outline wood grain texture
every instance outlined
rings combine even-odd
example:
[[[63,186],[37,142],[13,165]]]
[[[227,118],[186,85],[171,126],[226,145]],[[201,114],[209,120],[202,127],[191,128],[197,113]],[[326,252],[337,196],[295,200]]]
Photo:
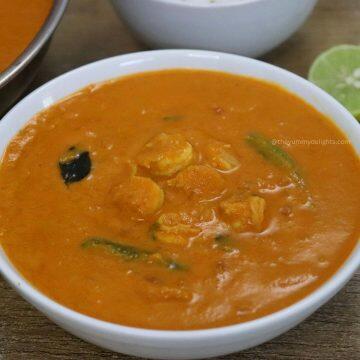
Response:
[[[358,273],[343,290],[331,301],[298,327],[268,343],[240,353],[218,358],[224,360],[271,359],[318,360],[337,359],[358,360],[360,351],[360,273]],[[55,35],[48,54],[32,87],[33,89],[52,78],[78,66],[106,57],[146,49],[143,45],[134,40],[121,21],[117,18],[107,0],[72,0],[65,16]],[[52,323],[18,296],[1,278],[0,281],[0,360],[37,359],[115,359],[130,360],[134,358],[106,351],[84,342],[68,334]],[[333,45],[344,43],[360,43],[360,0],[321,0],[311,18],[300,31],[284,44],[264,57],[264,60],[288,69],[305,77],[311,63],[318,53]]]

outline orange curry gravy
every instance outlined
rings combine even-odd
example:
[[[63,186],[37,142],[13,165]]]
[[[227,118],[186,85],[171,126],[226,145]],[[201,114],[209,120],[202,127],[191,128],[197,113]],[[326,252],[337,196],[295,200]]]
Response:
[[[44,23],[48,15],[53,4],[53,0],[2,0],[0,4],[0,72],[4,71],[7,67],[11,65],[15,60],[25,49],[34,38]]]
[[[292,140],[345,140],[344,136],[324,116],[295,96],[274,85],[253,79],[213,72],[174,70],[141,74],[86,88],[37,115],[10,143],[3,159],[0,174],[0,241],[12,262],[27,279],[46,295],[76,311],[111,322],[152,329],[195,329],[217,327],[251,320],[279,310],[299,300],[321,285],[338,269],[354,248],[359,237],[360,211],[360,160],[349,144],[332,145],[281,143]],[[61,175],[59,162],[73,161],[81,151],[91,159],[91,172],[65,182]],[[257,147],[259,143],[272,153],[264,157]],[[267,143],[264,139],[280,140],[278,144]],[[257,145],[254,136],[261,136]]]

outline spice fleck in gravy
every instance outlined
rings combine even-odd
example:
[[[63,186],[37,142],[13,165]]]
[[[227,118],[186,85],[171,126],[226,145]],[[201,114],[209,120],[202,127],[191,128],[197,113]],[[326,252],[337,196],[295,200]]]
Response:
[[[360,171],[359,158],[344,136],[328,119],[297,97],[275,85],[249,78],[207,71],[173,70],[140,74],[86,88],[40,113],[25,126],[9,145],[3,158],[0,173],[0,241],[12,263],[40,291],[67,307],[99,319],[130,326],[157,329],[201,329],[240,323],[275,312],[303,298],[324,283],[344,262],[358,241],[360,218]],[[320,142],[330,139],[338,144],[319,145],[314,140]],[[296,139],[309,140],[308,144],[296,144]]]
[[[48,15],[53,4],[53,0],[2,0],[0,3],[0,73],[12,64],[15,60],[26,48],[34,38],[44,23]]]

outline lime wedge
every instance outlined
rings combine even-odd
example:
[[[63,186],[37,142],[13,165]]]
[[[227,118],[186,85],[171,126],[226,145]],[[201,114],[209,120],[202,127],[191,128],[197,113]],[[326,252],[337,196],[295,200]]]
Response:
[[[341,103],[360,121],[360,46],[350,45],[341,45],[332,48],[319,55],[311,66],[308,79],[323,89],[335,98]]]

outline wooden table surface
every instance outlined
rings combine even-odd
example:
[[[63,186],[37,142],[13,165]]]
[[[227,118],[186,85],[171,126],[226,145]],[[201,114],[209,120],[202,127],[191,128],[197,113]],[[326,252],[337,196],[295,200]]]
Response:
[[[220,358],[224,360],[247,359],[347,359],[360,359],[360,273],[359,272],[336,297],[296,328],[270,342],[255,348]],[[108,0],[72,0],[64,18],[55,35],[52,44],[38,75],[31,88],[35,88],[52,78],[78,66],[103,58],[119,54],[142,50],[146,48],[134,39],[123,24],[116,16]],[[129,360],[134,358],[109,352],[84,342],[70,335],[55,325],[24,301],[0,278],[0,359],[97,359],[101,358]],[[290,70],[302,76],[306,76],[309,66],[317,54],[330,46],[343,43],[351,43],[355,44],[360,42],[360,0],[320,0],[314,14],[301,30],[283,45],[264,57],[265,61],[270,62]]]

